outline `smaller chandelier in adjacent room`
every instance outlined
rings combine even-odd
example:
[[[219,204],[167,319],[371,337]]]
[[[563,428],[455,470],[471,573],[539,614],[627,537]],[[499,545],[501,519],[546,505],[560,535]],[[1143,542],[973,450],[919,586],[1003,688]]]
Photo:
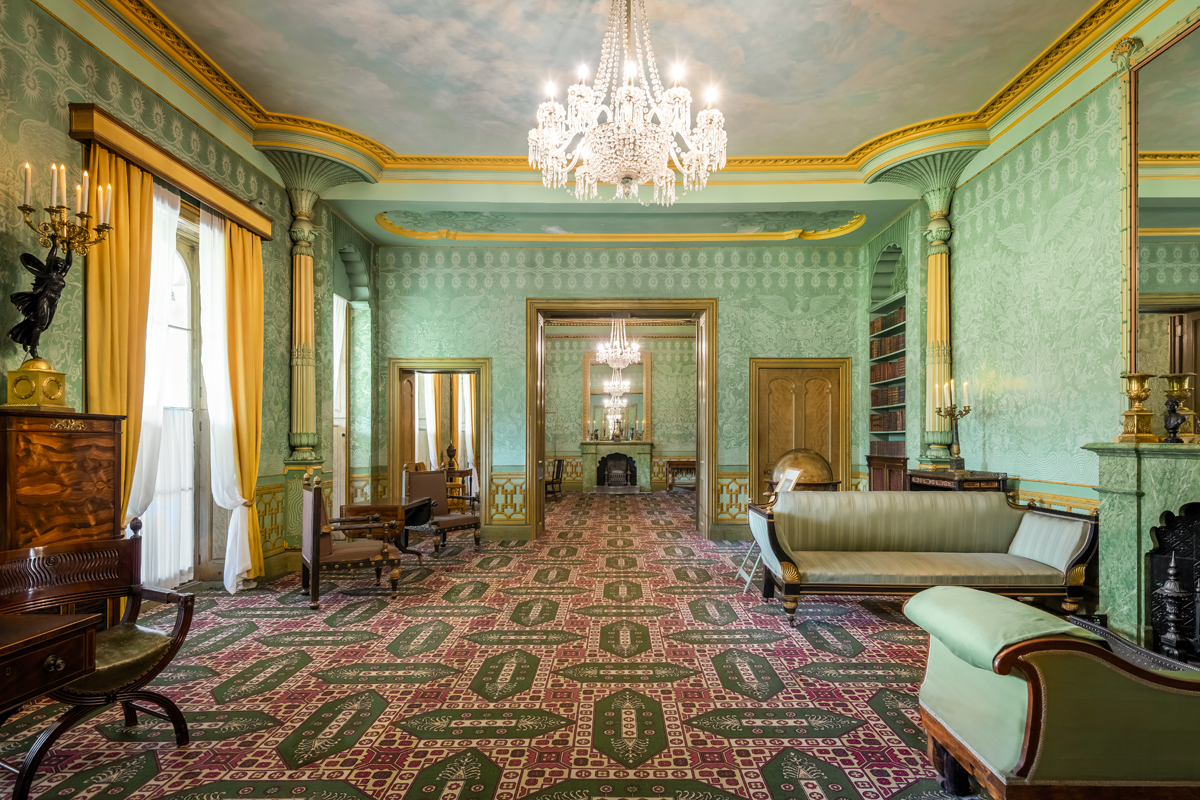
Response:
[[[627,408],[628,404],[628,398],[615,398],[611,397],[605,399],[603,402],[605,408],[614,411]]]
[[[654,202],[669,206],[676,200],[676,171],[682,175],[683,192],[704,190],[710,173],[726,166],[727,139],[722,113],[711,106],[716,93],[710,88],[707,108],[697,113],[695,128],[691,127],[691,93],[680,84],[681,72],[677,67],[675,85],[667,90],[661,82],[650,40],[645,0],[610,0],[608,23],[599,66],[592,86],[586,85],[587,67],[581,67],[579,82],[568,87],[566,109],[554,99],[554,86],[547,86],[548,98],[537,109],[537,127],[529,131],[529,163],[542,171],[544,185],[550,188],[566,187],[569,172],[575,171],[575,195],[582,200],[599,197],[599,183],[617,186],[613,199],[637,199],[639,185],[654,184]]]
[[[619,398],[625,394],[630,390],[631,384],[629,380],[622,378],[621,369],[614,369],[612,378],[603,383],[604,392],[615,398]]]
[[[637,343],[629,341],[625,334],[625,320],[613,318],[609,342],[600,344],[597,353],[598,362],[606,364],[616,370],[622,370],[632,364],[639,363],[641,357]]]

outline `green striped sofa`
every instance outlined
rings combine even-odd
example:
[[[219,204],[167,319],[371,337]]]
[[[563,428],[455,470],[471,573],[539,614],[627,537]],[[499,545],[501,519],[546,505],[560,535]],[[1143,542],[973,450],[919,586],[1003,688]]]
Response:
[[[771,506],[750,506],[750,527],[762,554],[764,569],[763,596],[770,599],[779,590],[791,625],[800,594],[911,594],[936,585],[962,585],[1006,595],[1062,597],[1065,610],[1074,611],[1087,561],[1095,547],[1098,518],[1047,509],[1012,505],[1001,493],[913,492],[781,492]]]

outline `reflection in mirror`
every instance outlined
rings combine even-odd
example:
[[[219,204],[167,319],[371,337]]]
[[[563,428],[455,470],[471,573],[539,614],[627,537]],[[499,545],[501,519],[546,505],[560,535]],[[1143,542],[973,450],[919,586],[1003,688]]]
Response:
[[[626,404],[616,412],[615,426],[623,438],[650,442],[650,399],[649,395],[650,353],[642,353],[641,363],[630,365],[621,372],[621,378],[630,385],[622,397]],[[584,373],[586,382],[583,412],[583,437],[585,441],[598,434],[601,439],[611,439],[610,410],[604,406],[610,395],[605,389],[605,383],[613,379],[614,371],[609,365],[596,362],[594,353],[584,353]]]
[[[1196,343],[1200,328],[1200,31],[1192,31],[1136,69],[1138,176],[1138,288],[1137,371],[1157,375],[1175,372],[1200,372]],[[1152,394],[1145,406],[1155,413],[1153,431],[1159,438],[1166,435],[1163,421],[1165,380],[1150,380]],[[1197,391],[1193,377],[1191,395],[1183,405],[1196,410]]]

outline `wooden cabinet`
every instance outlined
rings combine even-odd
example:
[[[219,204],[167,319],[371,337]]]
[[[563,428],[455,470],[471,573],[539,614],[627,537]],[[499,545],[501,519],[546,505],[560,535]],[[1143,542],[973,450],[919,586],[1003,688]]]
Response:
[[[11,550],[73,542],[120,537],[121,443],[123,417],[35,411],[0,408],[0,549]]]
[[[65,685],[95,670],[95,633],[102,617],[92,614],[57,615],[41,614],[0,614],[0,714],[47,692]]]
[[[948,491],[971,492],[1006,492],[1008,474],[966,470],[906,470],[907,491]]]
[[[867,455],[867,462],[869,479],[868,484],[870,491],[906,491],[906,486],[905,474],[907,469],[907,457]]]

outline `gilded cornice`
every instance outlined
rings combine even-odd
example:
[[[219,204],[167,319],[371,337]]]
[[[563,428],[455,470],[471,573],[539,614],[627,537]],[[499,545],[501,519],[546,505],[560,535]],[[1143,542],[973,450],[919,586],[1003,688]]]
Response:
[[[255,131],[272,130],[309,135],[329,140],[362,153],[384,169],[454,171],[533,171],[523,156],[399,155],[381,143],[341,126],[300,116],[268,112],[147,0],[107,0],[113,9],[144,34],[156,46],[209,89]],[[1102,0],[977,112],[947,116],[906,126],[881,135],[842,155],[755,157],[729,157],[725,170],[733,172],[784,172],[823,169],[859,170],[868,160],[891,147],[934,134],[968,130],[984,130],[1032,93],[1078,52],[1106,32],[1142,0]]]
[[[764,242],[798,240],[820,240],[839,237],[857,229],[865,223],[865,214],[857,214],[847,223],[836,228],[820,231],[795,230],[776,232],[734,233],[666,233],[662,234],[536,233],[438,230],[420,231],[404,228],[388,220],[384,211],[375,216],[376,223],[385,230],[406,238],[421,240],[439,240],[509,242],[609,243],[716,242]]]
[[[1200,165],[1200,152],[1190,151],[1139,151],[1138,156],[1139,166],[1189,166]]]

